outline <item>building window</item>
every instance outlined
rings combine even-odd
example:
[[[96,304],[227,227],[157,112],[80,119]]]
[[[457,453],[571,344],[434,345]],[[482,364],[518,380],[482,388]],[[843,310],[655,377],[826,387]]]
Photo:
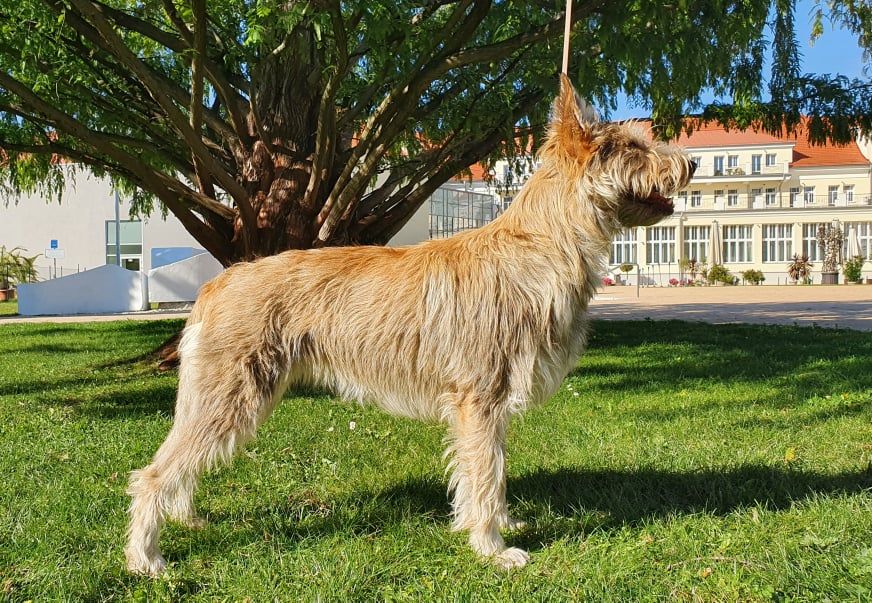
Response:
[[[730,263],[749,262],[753,262],[752,251],[752,226],[748,225],[728,225],[723,227],[723,251],[724,261]]]
[[[806,205],[810,204],[814,204],[815,187],[811,186],[806,186],[803,190],[803,195],[804,201]]]
[[[733,169],[738,167],[738,155],[728,155],[727,160],[727,167]]]
[[[801,192],[801,188],[797,187],[791,187],[790,190],[790,200],[789,198],[790,207],[797,207],[799,204]]]
[[[696,190],[691,192],[690,199],[690,207],[701,207],[701,190]]]
[[[709,254],[709,240],[710,226],[686,226],[684,229],[684,253],[683,258],[696,260],[701,263],[705,262]]]
[[[727,206],[734,207],[738,206],[738,193],[737,189],[729,189],[727,196]]]
[[[807,223],[803,225],[803,231],[802,254],[807,256],[811,262],[822,260],[822,255],[816,239],[817,232],[822,223]]]
[[[493,220],[500,212],[500,206],[492,195],[477,193],[460,189],[438,188],[430,198],[429,223],[429,234],[431,239],[447,237],[462,231],[482,226]]]
[[[142,261],[142,222],[138,220],[123,220],[118,223],[119,231],[119,239],[120,265],[127,269],[137,271],[141,269]],[[105,223],[106,257],[106,264],[119,265],[116,249],[116,222],[108,219]]]
[[[762,189],[758,188],[755,188],[750,191],[752,207],[757,207],[759,203],[762,199]]]
[[[756,154],[751,156],[751,174],[761,174],[761,163],[762,155]]]
[[[714,156],[714,176],[720,176],[724,174],[724,156]]]
[[[835,206],[838,199],[838,188],[840,188],[837,185],[833,186],[828,186],[828,196],[827,198],[828,202],[828,206]]]
[[[626,263],[634,264],[637,263],[637,255],[636,232],[636,228],[626,228],[619,232],[612,241],[610,257],[610,264],[615,265]]]
[[[776,154],[772,153],[767,153],[765,157],[765,164],[767,167],[771,167],[776,165]]]
[[[766,206],[774,206],[776,203],[776,188],[767,188],[765,192],[765,202]]]
[[[854,185],[845,185],[843,188],[845,199],[847,204],[853,204],[854,200]]]
[[[717,208],[724,202],[724,189],[716,189],[714,192],[714,201]]]
[[[763,262],[784,262],[789,260],[792,255],[792,224],[767,224],[763,226]]]
[[[680,191],[677,196],[678,196],[679,203],[679,207],[683,209],[687,207],[687,203],[688,195],[687,191]]]
[[[675,227],[651,227],[647,229],[647,260],[649,264],[671,263],[675,262]]]

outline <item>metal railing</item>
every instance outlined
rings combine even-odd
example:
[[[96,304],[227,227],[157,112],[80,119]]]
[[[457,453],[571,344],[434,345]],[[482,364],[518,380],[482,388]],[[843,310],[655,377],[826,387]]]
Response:
[[[739,178],[749,176],[782,176],[788,173],[788,164],[783,162],[776,163],[772,165],[767,165],[763,164],[756,166],[750,163],[745,163],[734,166],[726,166],[728,165],[717,166],[713,163],[705,162],[698,166],[693,179],[706,178]]]
[[[832,198],[828,195],[812,195],[806,196],[803,192],[796,196],[788,191],[775,192],[774,197],[768,196],[765,190],[756,195],[749,193],[746,187],[733,197],[729,195],[726,188],[723,195],[716,196],[712,194],[700,195],[698,203],[694,202],[695,198],[690,195],[686,197],[677,195],[673,199],[677,211],[694,211],[764,209],[804,208],[851,207],[865,207],[872,206],[872,195],[854,195],[850,199],[842,193]]]

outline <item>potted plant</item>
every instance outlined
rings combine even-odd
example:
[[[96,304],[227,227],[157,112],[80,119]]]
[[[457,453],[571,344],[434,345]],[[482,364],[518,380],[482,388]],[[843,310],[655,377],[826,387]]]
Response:
[[[762,271],[754,269],[750,269],[742,272],[742,278],[748,283],[754,285],[758,285],[765,281],[765,277]]]
[[[823,251],[822,276],[821,284],[838,284],[838,266],[843,240],[842,230],[832,225],[827,224],[819,227],[816,236],[817,242]]]
[[[695,258],[682,258],[679,262],[679,268],[680,272],[690,274],[690,281],[696,281],[698,274],[702,273],[702,278],[706,279],[705,266],[705,260],[703,257],[702,263]]]
[[[622,281],[623,280],[625,284],[628,284],[627,277],[628,273],[632,271],[635,266],[629,263],[623,263],[619,266],[619,270],[623,273]]]
[[[721,264],[714,264],[707,270],[706,279],[709,284],[720,283],[726,285],[731,285],[735,283],[735,278],[726,267]]]
[[[788,265],[787,272],[790,279],[793,280],[795,284],[809,284],[811,280],[810,273],[813,266],[809,261],[808,256],[804,255],[794,254],[791,264]]]
[[[34,264],[38,256],[26,257],[20,252],[27,251],[19,247],[9,250],[4,246],[0,246],[0,301],[13,300],[15,296],[14,286],[21,283],[35,282],[39,274]]]
[[[857,284],[861,283],[862,277],[862,268],[864,260],[863,256],[855,256],[844,262],[843,269],[844,267],[844,275],[846,283],[853,283]]]

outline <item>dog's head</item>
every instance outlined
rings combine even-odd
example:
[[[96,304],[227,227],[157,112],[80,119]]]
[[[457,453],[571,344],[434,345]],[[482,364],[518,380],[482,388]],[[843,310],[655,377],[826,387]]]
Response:
[[[578,178],[587,198],[595,204],[599,210],[613,216],[616,222],[626,227],[651,225],[672,214],[674,209],[670,196],[687,185],[696,167],[679,147],[649,140],[642,129],[633,124],[604,123],[599,120],[594,110],[580,99],[566,76],[562,74],[560,92],[554,104],[548,139],[542,150],[542,157],[555,159],[562,164],[558,169],[573,178]]]

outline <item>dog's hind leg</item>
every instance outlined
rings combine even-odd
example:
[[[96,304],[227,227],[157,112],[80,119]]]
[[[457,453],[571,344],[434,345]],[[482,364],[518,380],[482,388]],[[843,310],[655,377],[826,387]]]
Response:
[[[465,396],[458,399],[453,419],[449,452],[453,455],[450,466],[453,470],[449,485],[453,493],[453,530],[469,530],[471,547],[480,555],[493,558],[502,567],[517,567],[525,565],[529,559],[527,552],[517,548],[507,548],[499,531],[501,522],[506,520],[505,491],[505,437],[508,417],[499,404],[489,404],[483,399],[473,396]]]
[[[257,427],[268,415],[278,398],[276,380],[266,378],[252,367],[257,363],[250,363],[236,371],[209,371],[209,375],[198,374],[194,371],[185,372],[186,357],[183,353],[176,420],[169,434],[148,466],[132,473],[128,492],[132,498],[125,554],[129,571],[154,575],[163,572],[165,564],[158,547],[160,528],[168,517],[190,524],[196,522],[193,511],[193,497],[200,475],[206,470],[230,460],[238,447],[253,437]]]

